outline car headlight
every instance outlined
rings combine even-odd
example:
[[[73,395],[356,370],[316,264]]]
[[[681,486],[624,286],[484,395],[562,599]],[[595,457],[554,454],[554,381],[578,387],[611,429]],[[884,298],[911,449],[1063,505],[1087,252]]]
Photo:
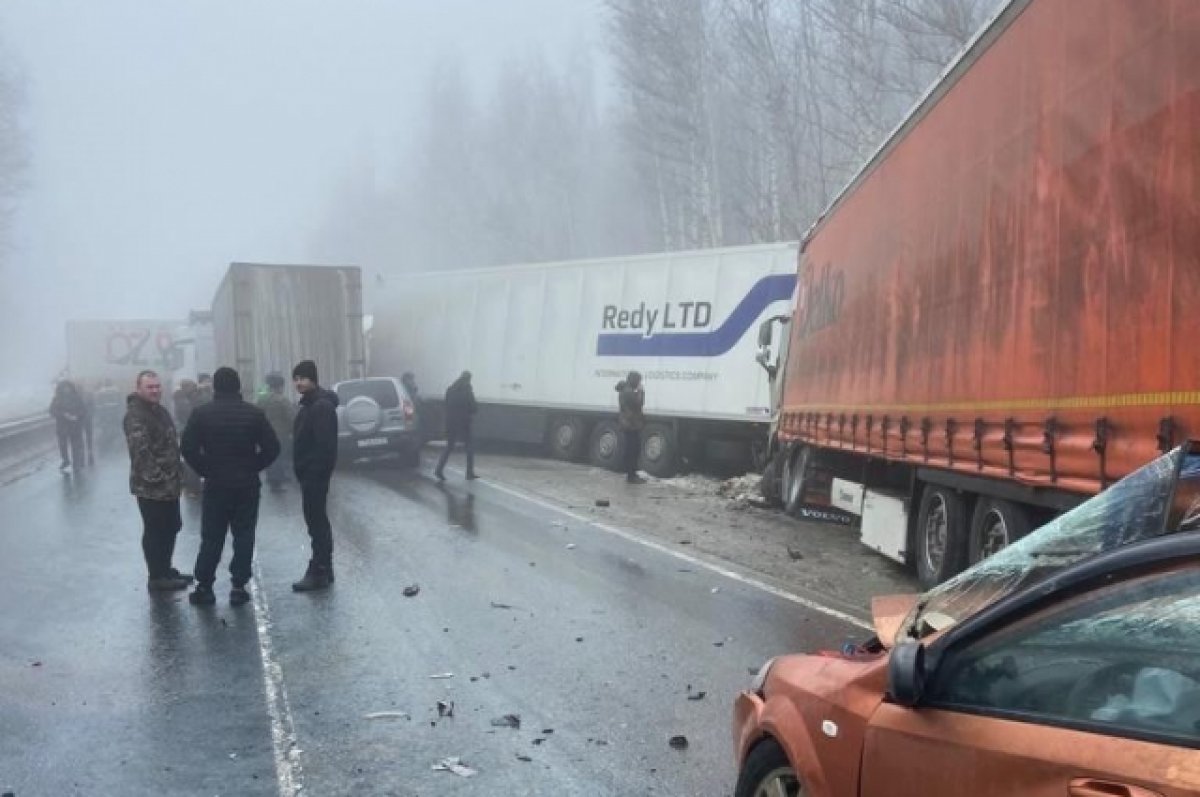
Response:
[[[756,693],[762,695],[764,686],[770,671],[776,661],[773,657],[765,663],[754,677],[751,684],[751,690]]]

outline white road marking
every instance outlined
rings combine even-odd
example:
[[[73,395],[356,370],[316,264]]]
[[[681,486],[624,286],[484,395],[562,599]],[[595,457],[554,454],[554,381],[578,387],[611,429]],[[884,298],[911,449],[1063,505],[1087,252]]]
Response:
[[[298,746],[293,717],[280,663],[274,652],[270,634],[271,628],[270,611],[263,586],[264,582],[257,560],[253,563],[254,586],[251,592],[255,610],[258,641],[262,663],[268,715],[270,720],[276,775],[280,797],[295,797],[303,789],[302,770],[299,758],[301,751]]]
[[[810,599],[783,590],[754,578],[640,536],[632,532],[601,522],[539,498],[488,479],[480,479],[476,481],[499,491],[568,517],[605,532],[680,560],[816,612],[869,631],[873,629],[873,625],[858,617]],[[452,472],[457,472],[452,468],[446,468]]]

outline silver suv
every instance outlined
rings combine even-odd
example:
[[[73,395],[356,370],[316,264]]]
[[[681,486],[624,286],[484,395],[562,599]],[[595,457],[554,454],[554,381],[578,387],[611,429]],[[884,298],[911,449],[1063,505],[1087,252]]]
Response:
[[[339,397],[339,457],[347,461],[399,456],[400,464],[414,467],[419,464],[421,442],[418,409],[399,379],[388,377],[369,377],[339,382],[332,387]]]

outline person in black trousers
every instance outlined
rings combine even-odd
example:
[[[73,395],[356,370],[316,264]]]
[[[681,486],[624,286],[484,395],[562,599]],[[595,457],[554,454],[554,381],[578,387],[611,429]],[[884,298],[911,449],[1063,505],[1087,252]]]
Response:
[[[446,445],[434,472],[439,481],[445,481],[444,469],[453,450],[458,443],[462,443],[466,452],[467,464],[466,479],[473,480],[478,478],[474,469],[474,454],[472,434],[472,419],[477,411],[477,404],[473,391],[470,372],[464,371],[461,375],[445,392],[445,407]]]
[[[246,585],[250,582],[260,495],[260,472],[271,464],[280,454],[280,442],[262,410],[242,400],[240,378],[234,369],[222,367],[215,372],[213,380],[214,400],[194,409],[184,430],[181,447],[184,460],[204,481],[202,505],[201,544],[195,566],[196,588],[188,598],[193,605],[215,604],[213,585],[228,531],[233,535],[233,556],[229,567],[232,585],[229,599],[231,605],[243,605],[251,599]]]
[[[173,553],[182,523],[179,501],[182,485],[179,445],[175,427],[169,413],[161,406],[162,390],[161,381],[155,371],[145,370],[137,376],[135,392],[128,397],[123,426],[130,458],[129,490],[136,497],[143,524],[142,546],[148,573],[147,589],[154,592],[186,589],[193,577],[189,574],[182,574],[172,566]]]
[[[641,435],[645,425],[644,407],[645,397],[641,374],[632,370],[626,378],[616,386],[619,396],[619,426],[624,435],[623,448],[624,467],[627,482],[631,484],[640,484],[645,482],[638,473],[638,467],[641,450]]]
[[[336,466],[338,446],[338,421],[336,410],[339,400],[335,392],[320,388],[316,363],[306,360],[296,365],[293,371],[293,384],[301,396],[300,405],[294,421],[292,445],[295,476],[301,488],[303,513],[312,545],[312,556],[304,577],[292,585],[293,591],[302,592],[326,589],[334,582],[332,560],[333,544],[332,531],[327,512],[327,500],[331,477]]]

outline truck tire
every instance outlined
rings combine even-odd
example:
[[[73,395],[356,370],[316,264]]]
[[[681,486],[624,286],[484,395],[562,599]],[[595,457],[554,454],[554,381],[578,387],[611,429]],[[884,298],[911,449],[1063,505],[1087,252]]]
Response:
[[[764,499],[774,506],[781,505],[782,489],[781,482],[782,454],[777,454],[770,458],[763,469],[760,484],[760,492]]]
[[[812,457],[812,449],[807,446],[801,446],[784,454],[783,463],[782,488],[782,499],[786,513],[793,516],[798,516],[803,505]]]
[[[578,461],[583,458],[588,446],[588,439],[584,422],[581,418],[574,416],[555,416],[551,420],[548,438],[548,447],[551,454],[554,458],[567,461]]]
[[[592,465],[615,471],[621,469],[624,445],[623,434],[614,421],[607,420],[598,422],[590,435],[589,452],[589,461]]]
[[[642,434],[642,450],[640,456],[640,465],[647,473],[659,478],[671,478],[678,473],[678,448],[674,431],[670,425],[659,423],[649,423]]]
[[[959,493],[947,487],[926,485],[923,492],[917,521],[915,545],[917,572],[922,589],[930,589],[959,573],[966,566],[969,529],[967,517],[966,503]]]
[[[1023,507],[1007,500],[981,497],[978,501],[972,518],[968,549],[969,563],[973,565],[994,554],[1029,533],[1032,524],[1028,514]]]

